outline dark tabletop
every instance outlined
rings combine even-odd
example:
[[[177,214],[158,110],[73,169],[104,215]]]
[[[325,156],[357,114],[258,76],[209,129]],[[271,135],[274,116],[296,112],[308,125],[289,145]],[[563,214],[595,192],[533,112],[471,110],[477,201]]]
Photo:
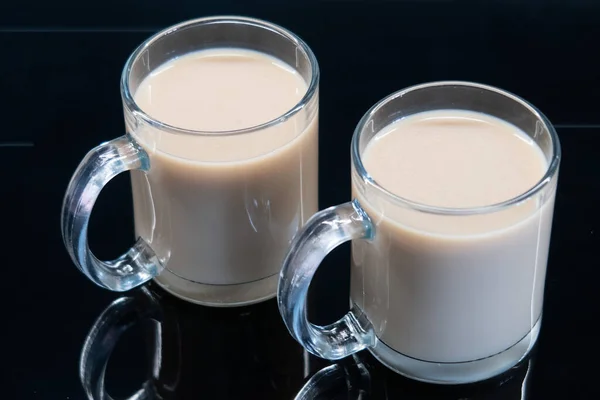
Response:
[[[600,106],[600,2],[588,1],[359,1],[342,0],[302,1],[177,1],[97,1],[3,2],[0,6],[0,162],[4,231],[1,300],[3,315],[0,331],[1,399],[86,399],[79,375],[97,373],[108,358],[105,385],[115,399],[125,398],[143,386],[150,398],[205,399],[292,399],[298,393],[322,399],[600,399],[600,332],[596,326],[600,301]],[[463,387],[440,387],[411,382],[384,369],[366,353],[333,365],[306,355],[288,334],[279,317],[274,300],[246,308],[214,309],[186,304],[151,286],[121,295],[95,287],[73,266],[61,242],[59,220],[61,201],[70,176],[87,150],[104,141],[124,134],[118,79],[127,56],[143,39],[159,29],[184,19],[217,14],[241,14],[270,20],[294,31],[314,49],[322,71],[320,102],[320,207],[327,207],[350,199],[349,142],[355,125],[368,108],[389,93],[413,84],[444,79],[468,80],[494,85],[522,96],[541,109],[557,127],[563,151],[547,279],[543,326],[534,356],[496,380]],[[103,192],[92,214],[90,245],[99,258],[114,258],[130,246],[134,237],[128,176],[118,176]],[[313,322],[325,324],[344,314],[348,304],[349,247],[344,245],[329,256],[313,284],[310,303]],[[95,322],[99,345],[86,347],[85,372],[79,370],[84,342]],[[121,326],[101,325],[113,312],[121,312]],[[100,315],[117,298],[106,314]]]

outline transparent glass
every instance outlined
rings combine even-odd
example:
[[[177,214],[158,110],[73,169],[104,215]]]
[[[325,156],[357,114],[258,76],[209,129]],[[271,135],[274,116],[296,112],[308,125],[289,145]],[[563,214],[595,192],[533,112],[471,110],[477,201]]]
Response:
[[[394,93],[378,103],[362,118],[355,131],[351,145],[353,201],[318,212],[294,239],[280,275],[278,298],[280,312],[292,335],[310,352],[323,358],[336,360],[366,348],[379,360],[394,371],[421,381],[452,384],[473,382],[489,378],[509,369],[526,356],[537,340],[541,321],[544,285],[560,157],[560,145],[554,129],[546,118],[533,106],[516,96],[493,87],[467,82],[436,82],[413,87]],[[534,187],[514,198],[489,206],[466,209],[440,208],[417,203],[394,195],[378,185],[364,168],[361,157],[369,141],[383,128],[393,122],[413,114],[438,109],[468,110],[484,113],[512,123],[528,135],[538,144],[547,160],[548,167],[545,175]],[[336,246],[352,239],[351,294],[351,311],[340,320],[328,326],[314,326],[306,318],[306,296],[310,282],[322,259]],[[445,231],[449,226],[461,226],[457,233]]]
[[[61,225],[65,245],[75,264],[94,283],[112,291],[125,291],[153,279],[167,291],[191,302],[215,306],[231,306],[248,304],[275,297],[281,263],[291,239],[307,219],[318,210],[318,64],[310,48],[294,34],[268,22],[242,17],[212,17],[189,21],[167,28],[148,39],[131,55],[123,70],[121,88],[127,134],[95,148],[87,154],[72,177],[63,202]],[[258,51],[281,60],[297,71],[307,84],[307,91],[298,104],[281,116],[263,124],[233,131],[194,131],[166,124],[145,113],[135,102],[135,93],[142,80],[167,61],[191,52],[214,48],[235,48]],[[137,242],[126,254],[112,261],[103,261],[96,258],[88,246],[87,229],[93,206],[102,188],[116,175],[131,170],[135,226]],[[253,146],[258,140],[268,146]],[[238,151],[221,151],[234,146]]]

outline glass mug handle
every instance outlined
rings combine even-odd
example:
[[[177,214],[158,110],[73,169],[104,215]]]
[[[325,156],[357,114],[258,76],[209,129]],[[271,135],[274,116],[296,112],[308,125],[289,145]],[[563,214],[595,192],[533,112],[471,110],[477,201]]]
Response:
[[[335,323],[325,326],[316,326],[307,320],[306,303],[309,285],[318,267],[327,254],[342,243],[355,239],[371,239],[374,234],[374,227],[369,217],[357,201],[353,201],[323,210],[314,215],[294,238],[284,262],[279,281],[278,294],[278,302],[279,310],[288,329],[293,337],[309,352],[320,357],[331,360],[340,359],[364,349],[375,345],[375,335],[369,320],[352,310]]]
[[[70,181],[63,202],[61,217],[62,234],[65,246],[74,263],[88,278],[101,287],[114,291],[126,291],[144,283],[160,273],[163,267],[152,249],[143,239],[139,238],[132,248],[120,257],[111,261],[101,261],[94,256],[88,245],[88,229],[91,213],[96,200],[102,189],[113,177],[122,172],[133,170],[149,171],[150,165],[148,154],[133,140],[126,135],[100,145],[90,151],[81,162]]]

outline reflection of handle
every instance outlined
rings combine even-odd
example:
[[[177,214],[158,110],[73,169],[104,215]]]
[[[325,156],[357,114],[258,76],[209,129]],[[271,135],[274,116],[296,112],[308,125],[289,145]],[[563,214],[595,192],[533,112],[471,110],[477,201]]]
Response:
[[[104,377],[107,364],[110,356],[120,336],[142,318],[139,301],[133,297],[124,297],[116,300],[106,308],[96,321],[89,333],[83,346],[80,358],[79,373],[83,388],[89,400],[112,400],[105,390]],[[143,400],[152,398],[152,393],[149,389],[149,382],[146,382],[139,391],[134,394],[127,400]]]
[[[330,325],[322,327],[311,324],[307,319],[306,300],[310,283],[319,265],[326,255],[342,243],[354,239],[371,239],[374,233],[372,224],[368,216],[356,200],[321,211],[313,216],[295,237],[284,262],[279,281],[278,296],[279,310],[288,329],[294,338],[311,353],[326,359],[336,360],[371,346],[375,344],[375,336],[369,322],[351,311],[338,321]]]
[[[88,226],[93,206],[101,190],[113,177],[122,172],[137,169],[146,172],[150,169],[148,155],[132,140],[125,136],[103,144],[90,151],[82,161],[70,181],[63,203],[61,219],[61,225],[64,243],[74,263],[90,279],[99,286],[115,291],[125,291],[140,285],[155,276],[162,270],[162,265],[150,247],[141,237],[128,252],[115,260],[106,262],[98,260],[88,248]]]
[[[348,362],[342,361],[322,369],[316,373],[308,380],[295,397],[294,400],[308,400],[343,397],[349,399],[363,400],[370,397],[371,389],[371,378],[370,373],[366,366],[354,355]]]

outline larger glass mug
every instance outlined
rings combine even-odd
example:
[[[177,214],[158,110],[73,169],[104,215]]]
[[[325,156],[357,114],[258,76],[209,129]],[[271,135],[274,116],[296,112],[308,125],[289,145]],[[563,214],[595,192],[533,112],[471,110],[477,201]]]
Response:
[[[541,321],[544,286],[560,157],[560,145],[555,131],[547,119],[534,107],[519,97],[493,87],[467,82],[438,82],[416,86],[397,92],[382,100],[366,113],[356,128],[351,144],[353,201],[324,210],[313,216],[294,240],[285,261],[280,277],[278,295],[280,313],[292,335],[310,352],[323,358],[335,360],[365,349],[394,371],[421,381],[454,384],[479,381],[497,375],[515,365],[527,355],[537,340]],[[522,130],[538,145],[547,161],[546,173],[533,187],[516,197],[493,205],[474,208],[439,208],[413,202],[395,195],[378,185],[365,168],[361,159],[366,147],[376,134],[394,121],[417,113],[441,109],[454,109],[481,112],[511,123]],[[306,318],[306,295],[311,280],[322,259],[335,247],[352,239],[351,294],[351,311],[340,320],[328,326],[314,326]],[[458,226],[457,232],[444,232],[441,227]]]
[[[77,267],[92,281],[102,287],[115,291],[126,291],[154,278],[165,290],[188,301],[213,306],[231,306],[255,303],[275,296],[281,263],[292,237],[307,219],[318,210],[318,94],[319,72],[317,62],[310,48],[294,34],[271,23],[244,17],[210,17],[184,22],[161,31],[144,42],[129,58],[122,73],[121,88],[127,134],[97,147],[87,154],[74,174],[66,192],[62,212],[62,229],[65,246]],[[259,125],[232,131],[204,132],[169,125],[146,114],[136,103],[134,94],[142,81],[165,62],[195,51],[213,48],[238,48],[257,51],[285,62],[305,80],[307,90],[300,102],[283,115]],[[136,235],[139,239],[127,253],[113,261],[99,261],[88,247],[87,230],[92,208],[103,186],[116,175],[131,170]],[[188,150],[202,148],[201,154]],[[253,146],[258,140],[266,146]],[[235,144],[236,152],[226,150]]]

